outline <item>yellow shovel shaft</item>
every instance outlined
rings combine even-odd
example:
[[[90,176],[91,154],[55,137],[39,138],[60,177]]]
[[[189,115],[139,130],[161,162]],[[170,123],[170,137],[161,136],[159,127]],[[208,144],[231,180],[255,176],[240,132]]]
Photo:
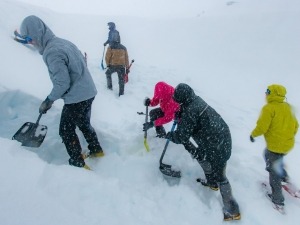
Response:
[[[144,145],[146,149],[147,152],[151,151],[150,150],[148,143],[147,144],[147,140],[148,139],[144,138]]]

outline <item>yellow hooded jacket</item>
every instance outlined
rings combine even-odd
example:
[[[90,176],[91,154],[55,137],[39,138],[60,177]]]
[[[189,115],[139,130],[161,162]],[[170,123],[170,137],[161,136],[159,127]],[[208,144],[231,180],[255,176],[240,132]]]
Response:
[[[267,87],[271,93],[266,96],[267,104],[263,107],[255,129],[252,131],[251,136],[256,137],[263,134],[267,144],[267,149],[273,152],[277,153],[286,154],[293,148],[295,141],[295,136],[298,130],[299,125],[290,105],[284,101],[286,93],[286,89],[281,85],[274,84]]]

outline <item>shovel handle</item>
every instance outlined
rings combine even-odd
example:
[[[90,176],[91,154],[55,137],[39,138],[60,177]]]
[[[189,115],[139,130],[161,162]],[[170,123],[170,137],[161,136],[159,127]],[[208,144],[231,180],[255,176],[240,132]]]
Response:
[[[167,140],[163,150],[162,154],[160,158],[160,166],[162,163],[163,158],[165,154],[165,153],[170,141],[168,138]],[[174,121],[170,132],[173,132],[174,131],[177,124],[177,120],[175,119]]]
[[[38,125],[40,120],[42,116],[42,113],[40,113],[38,118],[36,122],[36,125]]]

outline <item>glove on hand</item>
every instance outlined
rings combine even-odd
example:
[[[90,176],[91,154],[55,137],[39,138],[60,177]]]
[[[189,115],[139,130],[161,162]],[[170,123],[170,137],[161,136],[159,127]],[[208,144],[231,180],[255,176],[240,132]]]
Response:
[[[149,106],[151,102],[150,98],[146,97],[144,100],[144,104],[145,106]]]
[[[154,122],[152,121],[148,122],[147,122],[143,124],[143,131],[146,131],[154,126]]]
[[[47,97],[42,103],[39,108],[39,113],[43,113],[44,114],[52,107],[53,101],[52,101]]]
[[[106,46],[106,43],[105,43],[102,45]]]
[[[179,120],[181,117],[181,111],[179,110],[180,111],[176,111],[175,114],[175,119]]]
[[[168,132],[165,137],[167,139],[171,141],[172,137],[172,132]]]
[[[182,144],[181,140],[177,137],[175,132],[168,132],[166,136],[166,140],[167,139],[172,142],[176,144]]]
[[[126,72],[127,74],[130,73],[130,69],[128,68],[126,68]]]
[[[255,142],[255,140],[250,134],[250,140],[251,142]]]

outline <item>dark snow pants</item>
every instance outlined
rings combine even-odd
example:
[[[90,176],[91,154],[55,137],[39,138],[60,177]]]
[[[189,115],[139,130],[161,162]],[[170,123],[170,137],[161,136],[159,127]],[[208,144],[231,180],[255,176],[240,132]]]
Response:
[[[150,119],[150,121],[154,121],[164,116],[164,112],[160,109],[162,108],[154,108],[156,109],[152,109],[149,113]],[[161,137],[161,138],[165,137],[166,133],[166,132],[163,126],[162,125],[160,126],[155,126],[156,131],[157,135],[157,137]]]
[[[266,148],[264,154],[266,165],[266,169],[269,173],[269,181],[272,191],[272,200],[275,204],[284,205],[284,197],[282,193],[282,188],[281,181],[283,180],[287,180],[288,176],[286,171],[284,168],[283,164],[283,160],[284,154],[275,153],[270,151]]]
[[[224,207],[223,208],[224,213],[229,213],[232,215],[239,213],[239,206],[234,198],[232,193],[232,189],[229,181],[226,176],[226,170],[227,160],[229,159],[232,145],[231,138],[230,134],[228,134],[219,145],[215,146],[214,145],[210,146],[206,146],[206,149],[200,149],[201,147],[197,149],[190,144],[185,145],[188,151],[192,153],[193,151],[194,156],[198,161],[204,172],[207,180],[208,185],[215,186],[217,185],[220,189],[220,191],[222,198]],[[217,156],[215,152],[215,148],[221,149],[225,155]],[[210,154],[210,160],[206,160],[206,154]],[[226,155],[225,152],[229,152]]]
[[[226,176],[226,162],[218,162],[220,163],[214,165],[207,161],[198,161],[202,168],[205,174],[207,181],[208,184],[213,186],[217,184],[219,186],[224,206],[223,211],[229,213],[233,215],[239,213],[239,208],[238,204],[234,198],[232,194],[232,190],[229,181]]]
[[[112,74],[116,72],[118,74],[119,88],[119,96],[122,95],[124,95],[125,77],[125,72],[126,74],[125,67],[123,66],[111,66],[107,69],[106,73],[107,83],[107,87],[108,89],[112,89]]]
[[[162,108],[157,108],[150,110],[149,114],[150,120],[150,121],[154,121],[158,119],[159,118],[163,117],[164,116],[164,112],[160,109]]]
[[[78,103],[70,104],[66,104],[63,106],[60,123],[59,133],[66,147],[68,153],[70,157],[69,164],[74,166],[81,167],[85,165],[84,161],[81,155],[82,149],[80,144],[79,139],[76,133],[76,127],[78,127],[83,134],[85,139],[88,144],[88,148],[90,151],[90,153],[95,153],[101,151],[102,149],[98,140],[97,135],[94,129],[90,124],[91,110],[92,103],[95,98],[92,98]]]

